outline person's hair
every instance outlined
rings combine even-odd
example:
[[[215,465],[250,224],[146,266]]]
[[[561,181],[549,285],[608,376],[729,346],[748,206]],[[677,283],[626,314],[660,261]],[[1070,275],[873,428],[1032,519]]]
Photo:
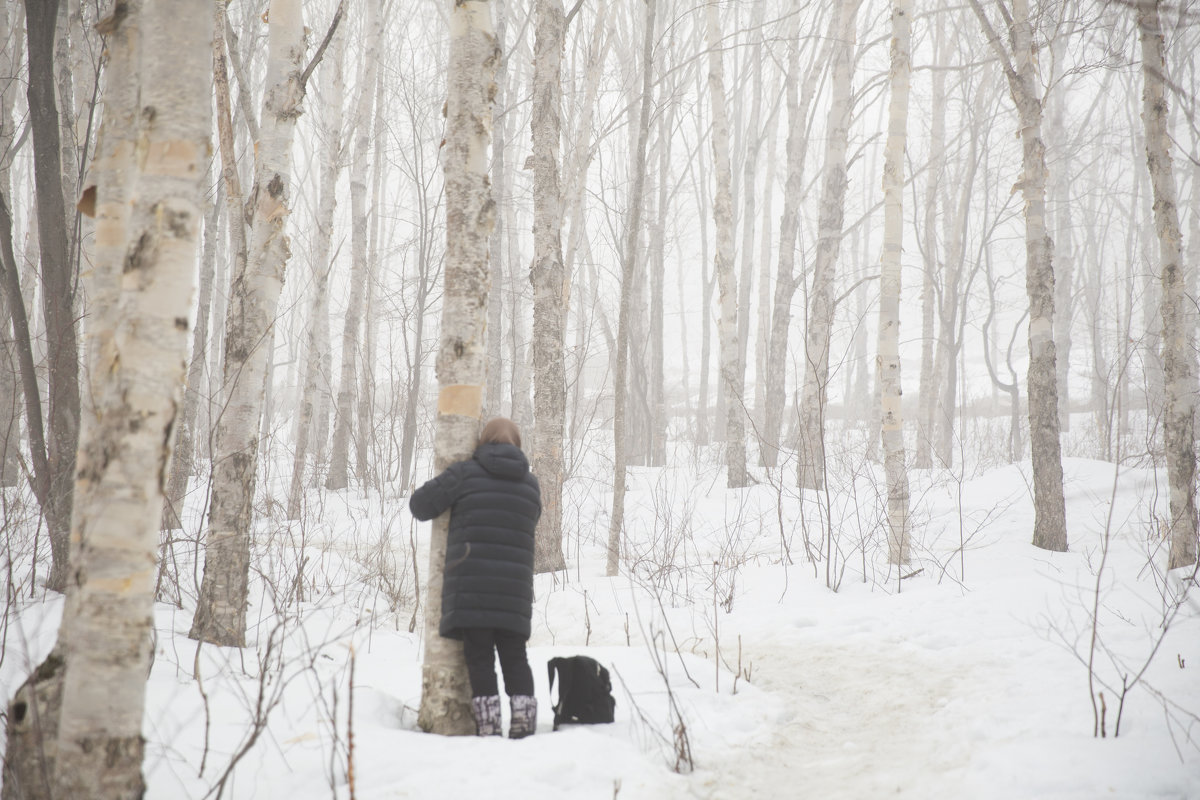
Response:
[[[521,447],[521,439],[518,426],[510,419],[502,417],[497,417],[490,420],[484,427],[479,437],[478,444],[499,443],[511,444],[519,448]]]

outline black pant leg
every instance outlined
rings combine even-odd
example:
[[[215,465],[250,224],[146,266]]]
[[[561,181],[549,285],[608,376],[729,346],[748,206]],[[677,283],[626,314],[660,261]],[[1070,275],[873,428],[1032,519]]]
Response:
[[[526,695],[531,697],[534,693],[534,685],[532,672],[527,660],[526,640],[519,635],[497,630],[495,634],[495,643],[499,656],[506,692],[509,696]]]
[[[463,630],[463,649],[472,695],[474,697],[494,696],[499,694],[495,668],[495,630],[487,628],[470,628]]]

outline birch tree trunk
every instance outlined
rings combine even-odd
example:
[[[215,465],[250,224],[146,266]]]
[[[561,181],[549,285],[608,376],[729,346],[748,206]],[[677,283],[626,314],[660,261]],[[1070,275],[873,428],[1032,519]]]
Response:
[[[559,148],[561,124],[561,59],[565,34],[565,18],[560,0],[538,0],[535,10],[537,17],[535,34],[533,102],[531,122],[534,180],[534,261],[530,277],[534,293],[533,355],[534,365],[534,434],[531,460],[542,487],[542,511],[535,540],[535,572],[548,572],[566,568],[562,548],[562,516],[563,442],[565,407],[564,326],[565,281],[561,242],[562,203],[559,176]]]
[[[489,273],[492,290],[489,294],[487,352],[488,374],[486,382],[485,414],[488,418],[503,415],[504,381],[503,331],[504,311],[504,274],[505,214],[503,210],[496,214],[489,253]],[[495,23],[495,36],[500,53],[496,74],[494,104],[502,120],[494,132],[492,147],[491,178],[495,200],[502,209],[509,205],[509,174],[507,162],[508,142],[506,119],[509,111],[508,90],[509,45],[507,40],[508,0],[493,0]]]
[[[150,664],[159,516],[164,500],[161,476],[168,470],[189,342],[188,319],[204,200],[204,179],[209,156],[211,66],[207,0],[147,4],[140,21],[144,41],[139,75],[144,76],[140,100],[139,175],[125,255],[113,274],[120,277],[120,296],[111,316],[96,323],[114,330],[109,344],[92,365],[92,373],[105,376],[103,393],[94,398],[95,416],[87,416],[79,460],[77,504],[73,523],[71,581],[62,631],[65,671],[57,766],[60,796],[85,799],[141,798],[146,788],[141,772],[143,746],[142,727],[145,690]],[[136,17],[124,23],[139,27]]]
[[[1045,215],[1046,185],[1045,147],[1041,136],[1042,104],[1034,58],[1028,0],[1014,0],[1008,19],[1013,47],[1011,56],[993,28],[978,0],[969,0],[1003,66],[1018,114],[1023,151],[1023,170],[1020,185],[1025,199],[1026,285],[1030,308],[1028,335],[1030,357],[1027,377],[1031,449],[1034,483],[1035,526],[1032,543],[1039,548],[1066,552],[1068,544],[1058,423],[1054,331],[1054,297],[1053,244],[1047,233]]]
[[[666,396],[664,311],[666,264],[665,226],[670,210],[670,185],[672,150],[672,133],[675,123],[676,103],[670,101],[660,110],[657,142],[658,178],[656,207],[651,232],[650,259],[651,305],[651,392],[652,396],[650,466],[662,466],[666,464],[667,456],[668,405]],[[663,84],[661,90],[667,96],[672,96],[674,87],[669,84],[669,74],[659,77]]]
[[[1071,326],[1073,314],[1074,251],[1071,233],[1073,221],[1071,217],[1071,157],[1075,148],[1065,118],[1068,90],[1067,85],[1063,84],[1050,94],[1050,130],[1057,141],[1053,186],[1055,261],[1055,321],[1056,383],[1058,396],[1060,432],[1070,431],[1070,356],[1072,344]],[[1053,64],[1060,65],[1066,64],[1066,36],[1061,35],[1053,38],[1050,44]]]
[[[643,33],[642,92],[632,167],[633,177],[628,208],[629,216],[623,244],[621,293],[614,376],[614,414],[613,418],[614,458],[613,502],[607,547],[606,576],[616,576],[618,569],[623,527],[627,461],[626,452],[625,427],[627,404],[628,362],[631,295],[641,223],[642,198],[646,169],[646,156],[650,111],[653,98],[653,53],[656,0],[646,0],[646,14]]]
[[[803,178],[807,152],[806,123],[816,88],[819,66],[823,60],[823,53],[815,57],[800,88],[800,2],[794,0],[792,28],[788,35],[789,51],[786,85],[787,89],[788,133],[786,143],[787,174],[784,193],[784,204],[780,225],[780,244],[778,267],[771,316],[770,340],[766,362],[768,366],[761,458],[763,465],[772,468],[776,465],[781,444],[781,433],[786,394],[786,369],[792,300],[799,283],[795,268],[798,229],[804,189]],[[836,32],[837,13],[829,25],[827,41],[831,43]]]
[[[28,103],[35,162],[34,170],[41,269],[43,315],[48,339],[48,432],[47,453],[49,488],[45,510],[51,543],[52,567],[46,584],[53,590],[64,590],[67,579],[68,541],[71,521],[80,412],[77,330],[75,320],[75,275],[70,262],[61,163],[61,139],[55,94],[54,53],[58,0],[25,0],[29,66]]]
[[[945,245],[941,253],[942,289],[938,312],[939,326],[935,359],[933,384],[939,396],[935,403],[934,431],[937,457],[940,467],[949,468],[954,462],[955,422],[959,414],[958,404],[959,360],[962,341],[961,330],[963,322],[960,312],[965,304],[962,285],[965,266],[965,245],[975,178],[979,164],[977,153],[979,136],[971,135],[966,158],[961,162],[962,174],[951,177],[946,187],[942,215]],[[952,205],[951,188],[958,190],[958,202]],[[953,212],[947,211],[953,205]]]
[[[440,339],[437,366],[439,389],[435,436],[435,472],[439,472],[455,461],[469,458],[477,442],[487,368],[486,355],[489,282],[488,245],[497,210],[489,188],[487,154],[491,138],[493,82],[501,53],[492,29],[491,8],[489,0],[453,0],[450,16],[450,47],[444,154],[447,240]],[[422,669],[422,694],[418,723],[424,731],[448,735],[466,735],[475,732],[469,686],[461,643],[439,636],[443,568],[446,554],[449,512],[433,520],[425,611],[425,654]]]
[[[728,488],[740,488],[747,485],[744,415],[744,392],[738,343],[737,296],[734,256],[734,224],[731,192],[733,181],[729,153],[729,123],[726,103],[722,57],[722,40],[716,4],[708,4],[706,15],[709,69],[708,76],[713,122],[712,143],[715,173],[714,223],[716,231],[716,249],[714,266],[719,286],[720,318],[720,375],[726,394],[725,450]]]
[[[1197,387],[1195,342],[1196,336],[1195,300],[1187,295],[1186,277],[1187,267],[1183,262],[1181,229],[1178,214],[1176,184],[1170,155],[1164,48],[1158,0],[1138,0],[1137,20],[1141,41],[1144,84],[1142,98],[1147,160],[1153,191],[1155,225],[1162,265],[1162,358],[1165,406],[1163,418],[1163,437],[1168,471],[1170,521],[1168,570],[1193,565],[1197,562],[1197,542],[1195,416]]]
[[[60,163],[65,207],[70,209],[66,221],[71,231],[76,231],[74,203],[79,199],[80,166],[81,156],[75,133],[76,111],[74,82],[71,66],[71,53],[73,48],[82,49],[81,31],[72,31],[70,8],[70,0],[59,0],[57,7],[57,17],[55,39],[54,65],[60,134]],[[68,240],[68,256],[74,270],[78,269],[76,257],[78,242],[73,234]]]
[[[321,118],[321,148],[319,190],[311,265],[311,301],[309,319],[305,334],[306,352],[303,361],[304,375],[296,424],[292,471],[287,504],[287,518],[293,520],[300,518],[308,463],[310,439],[313,429],[315,403],[327,339],[329,308],[329,277],[333,267],[331,256],[334,219],[337,205],[336,188],[344,164],[342,142],[344,83],[343,72],[344,32],[340,30],[332,41],[330,50],[321,67],[323,107]]]
[[[848,183],[846,161],[852,100],[851,92],[858,0],[841,0],[835,13],[839,21],[834,43],[831,88],[831,103],[826,130],[826,148],[818,224],[818,237],[807,323],[805,361],[806,366],[801,405],[800,438],[797,478],[799,488],[824,489],[826,464],[824,430],[829,372],[829,349],[831,340],[834,305],[834,279],[843,231],[845,193]]]
[[[106,21],[112,86],[106,107],[105,124],[92,176],[102,189],[90,191],[99,217],[90,292],[93,312],[101,317],[86,353],[91,364],[113,355],[119,281],[130,219],[130,195],[135,169],[133,156],[138,133],[139,3],[131,2],[127,17]],[[3,798],[29,800],[56,797],[59,771],[57,755],[64,680],[64,649],[70,638],[66,631],[76,613],[64,618],[57,646],[16,693],[8,707]],[[27,317],[18,279],[11,238],[12,222],[4,198],[0,195],[0,221],[7,300],[11,308],[26,401],[31,455],[34,462],[32,485],[44,509],[50,505],[51,484]],[[107,392],[108,382],[97,382],[88,393]],[[68,602],[76,601],[70,585],[61,587],[72,594]],[[86,496],[89,483],[84,485],[80,495]],[[62,188],[56,175],[53,182]]]
[[[374,416],[374,404],[376,397],[376,343],[379,318],[376,299],[379,279],[380,227],[380,203],[383,196],[384,158],[381,152],[377,152],[372,164],[372,199],[367,264],[367,296],[365,304],[366,315],[363,346],[364,360],[360,383],[358,406],[359,434],[356,458],[356,472],[364,483],[378,487],[382,484],[377,465],[372,471],[371,449],[377,446]],[[374,90],[376,95],[373,122],[373,138],[376,143],[385,142],[386,128],[384,80],[377,72]]]
[[[20,402],[17,381],[19,366],[13,342],[5,335],[0,342],[0,486],[15,486],[19,482],[20,422]],[[17,81],[8,79],[0,88],[0,197],[11,198],[11,163],[16,136],[12,117]],[[20,4],[8,3],[0,11],[0,41],[7,44],[0,56],[0,75],[14,76],[19,73],[23,50],[18,30],[20,23]],[[0,290],[0,330],[11,331],[12,315],[6,293]]]
[[[352,230],[352,262],[349,296],[342,339],[341,373],[338,387],[336,421],[326,488],[332,490],[344,489],[348,483],[350,437],[356,409],[357,367],[360,337],[368,277],[367,250],[368,219],[367,208],[369,154],[371,150],[371,124],[379,51],[379,0],[369,0],[364,21],[366,39],[354,118],[355,137],[350,179]]]
[[[218,261],[214,278],[216,289],[212,302],[212,318],[215,322],[208,347],[209,374],[203,443],[203,450],[210,463],[213,459],[215,421],[222,412],[226,392],[224,370],[225,355],[223,330],[220,326],[226,323],[230,282],[227,274],[246,275],[248,260],[247,221],[241,177],[236,156],[236,141],[227,66],[233,61],[234,50],[226,50],[226,32],[229,28],[224,0],[213,0],[214,26],[213,48],[215,124],[220,153],[221,173],[225,202],[225,218],[228,229],[228,260],[233,263],[227,267],[225,258]],[[248,123],[245,127],[258,132],[257,120],[245,108]]]
[[[903,176],[911,66],[911,22],[912,0],[894,0],[891,7],[892,29],[889,116],[883,173],[884,227],[878,338],[878,382],[880,386],[881,432],[887,488],[889,563],[900,565],[909,563],[909,533],[908,526],[909,486],[905,462],[899,341],[901,278],[901,266],[903,247]]]
[[[764,463],[764,453],[767,449],[762,439],[762,432],[764,428],[766,384],[770,368],[767,359],[771,326],[771,287],[770,267],[772,263],[772,211],[777,150],[777,138],[773,114],[766,133],[767,145],[765,184],[763,191],[763,219],[760,242],[759,277],[757,289],[757,310],[755,346],[754,410],[760,465]]]
[[[195,326],[190,351],[191,356],[185,381],[183,406],[175,427],[176,433],[160,528],[165,530],[182,529],[182,515],[189,479],[195,472],[195,433],[201,394],[206,383],[209,320],[218,243],[221,234],[220,215],[224,191],[220,189],[215,199],[209,200],[203,226],[203,239]],[[206,175],[205,185],[212,183]]]
[[[933,443],[936,427],[937,393],[935,351],[935,326],[937,299],[938,251],[937,221],[941,194],[939,185],[945,164],[946,71],[942,69],[933,70],[931,78],[932,88],[930,115],[929,162],[926,176],[923,223],[924,239],[924,263],[922,287],[921,365],[918,390],[917,436],[914,464],[919,470],[933,467]],[[933,26],[935,62],[941,67],[945,62],[944,49],[945,36],[940,26]]]
[[[214,450],[214,470],[202,587],[189,638],[222,646],[244,646],[249,572],[250,538],[256,477],[256,458],[276,309],[290,252],[286,224],[290,212],[291,144],[304,93],[301,73],[305,42],[300,0],[270,0],[267,78],[255,157],[255,186],[250,198],[252,234],[246,267],[233,275],[224,346],[225,406],[217,429]]]
[[[740,280],[738,287],[738,325],[737,330],[739,379],[744,391],[745,377],[748,365],[748,347],[750,327],[751,301],[755,268],[754,256],[757,190],[757,163],[767,133],[761,119],[763,80],[763,65],[762,46],[765,3],[756,3],[753,7],[751,19],[753,46],[750,51],[751,87],[751,109],[746,124],[748,142],[743,164],[742,191],[742,243]],[[748,404],[743,398],[739,412],[749,418],[752,401]],[[763,220],[770,219],[769,215],[764,215]]]

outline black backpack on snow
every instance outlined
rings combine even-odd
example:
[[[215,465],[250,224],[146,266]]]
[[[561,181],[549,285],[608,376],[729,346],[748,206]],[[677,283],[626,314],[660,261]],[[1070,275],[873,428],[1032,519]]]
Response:
[[[552,694],[556,672],[558,673],[560,685],[558,702],[553,706],[554,718],[553,729],[557,730],[561,723],[574,724],[613,723],[615,700],[611,693],[612,687],[608,670],[592,658],[586,656],[555,657],[548,662],[549,685]]]

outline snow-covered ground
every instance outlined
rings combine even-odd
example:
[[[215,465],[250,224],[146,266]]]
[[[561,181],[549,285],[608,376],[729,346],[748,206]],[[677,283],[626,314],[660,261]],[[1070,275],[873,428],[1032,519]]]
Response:
[[[786,473],[748,489],[727,491],[720,471],[702,467],[633,470],[627,511],[630,543],[621,576],[602,576],[610,497],[600,474],[572,478],[565,502],[567,573],[538,577],[531,659],[541,705],[538,735],[526,740],[433,737],[416,729],[423,625],[411,602],[415,587],[423,588],[428,526],[412,524],[403,497],[324,495],[302,524],[268,519],[256,547],[259,595],[251,611],[251,645],[243,651],[197,646],[186,638],[197,571],[188,559],[192,544],[176,546],[167,587],[182,586],[183,608],[161,604],[145,725],[150,799],[183,798],[224,797],[300,800],[351,795],[360,798],[823,798],[1200,798],[1200,588],[1176,604],[1189,575],[1162,575],[1165,552],[1152,520],[1164,513],[1165,481],[1149,470],[1121,469],[1100,462],[1066,461],[1070,553],[1033,549],[1028,465],[999,468],[973,478],[913,471],[914,543],[912,566],[889,571],[879,516],[881,478],[866,466],[825,493],[798,495]],[[551,656],[588,654],[610,667],[617,701],[617,722],[553,731],[545,663]],[[0,679],[8,692],[53,640],[57,602],[30,603],[7,629]],[[1096,738],[1088,659],[1094,690],[1104,694],[1106,738]],[[1121,706],[1122,681],[1133,684]]]

